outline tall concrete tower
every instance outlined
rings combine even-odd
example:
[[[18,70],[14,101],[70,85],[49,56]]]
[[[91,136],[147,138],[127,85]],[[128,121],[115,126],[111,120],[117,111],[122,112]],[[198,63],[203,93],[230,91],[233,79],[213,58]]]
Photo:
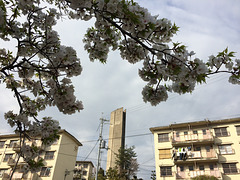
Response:
[[[108,148],[107,159],[107,163],[106,172],[110,167],[114,168],[116,166],[115,161],[116,160],[115,155],[116,157],[115,153],[118,153],[118,151],[122,146],[124,149],[125,141],[125,135],[126,117],[126,110],[123,110],[123,108],[120,108],[112,112],[111,113],[110,122],[109,133]]]

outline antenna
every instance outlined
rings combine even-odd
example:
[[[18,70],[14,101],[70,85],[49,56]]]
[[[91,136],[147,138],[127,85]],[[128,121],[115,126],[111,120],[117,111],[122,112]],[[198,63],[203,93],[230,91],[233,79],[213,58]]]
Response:
[[[102,134],[104,122],[106,122],[110,121],[103,118],[100,118],[101,123],[100,126],[99,141],[98,157],[97,159],[98,159],[97,165],[96,172],[95,180],[99,179],[98,178],[98,173],[101,161],[101,149],[105,149],[105,142],[102,137]]]

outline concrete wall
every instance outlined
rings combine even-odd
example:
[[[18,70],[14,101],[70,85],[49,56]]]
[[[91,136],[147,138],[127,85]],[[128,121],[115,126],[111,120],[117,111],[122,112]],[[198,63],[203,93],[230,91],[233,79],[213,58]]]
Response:
[[[76,159],[78,150],[78,146],[69,135],[68,135],[64,133],[60,136],[62,137],[58,140],[60,141],[59,150],[58,155],[57,153],[56,163],[55,167],[53,171],[53,175],[52,179],[55,180],[72,180],[73,178],[73,171],[75,167]],[[66,170],[70,172],[69,173],[65,178],[65,172]]]
[[[120,147],[124,147],[125,143],[125,133],[126,115],[126,111],[123,111],[123,108],[121,108],[116,110],[111,113],[110,123],[109,132],[108,150],[107,157],[107,165],[106,170],[107,170],[111,167],[115,167],[115,153],[118,153],[118,149],[119,151]]]

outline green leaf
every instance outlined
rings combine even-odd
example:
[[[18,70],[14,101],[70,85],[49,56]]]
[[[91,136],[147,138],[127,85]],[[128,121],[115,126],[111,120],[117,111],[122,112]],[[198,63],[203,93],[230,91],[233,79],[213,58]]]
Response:
[[[206,79],[207,75],[205,74],[201,74],[199,75],[198,75],[196,80],[197,80],[198,83],[203,84],[201,83],[206,83]]]
[[[232,51],[227,55],[230,57],[235,57],[235,55],[233,54],[237,53]]]
[[[228,47],[223,51],[226,53],[228,52]]]

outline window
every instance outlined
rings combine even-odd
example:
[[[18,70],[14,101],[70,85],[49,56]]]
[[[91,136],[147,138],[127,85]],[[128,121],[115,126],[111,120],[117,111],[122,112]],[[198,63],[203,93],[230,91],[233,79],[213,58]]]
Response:
[[[204,165],[199,165],[199,170],[204,170]]]
[[[161,167],[160,168],[160,172],[161,176],[172,176],[172,167],[170,166],[163,166]]]
[[[184,166],[180,166],[180,171],[183,172],[184,170]]]
[[[231,174],[238,173],[236,166],[236,163],[225,163],[227,164],[222,164],[223,170],[225,174]]]
[[[158,142],[169,142],[169,140],[168,133],[163,133],[165,134],[158,134]]]
[[[214,170],[214,165],[212,164],[210,164],[209,167],[210,170]]]
[[[159,159],[167,159],[171,158],[171,154],[170,149],[159,149]]]
[[[5,154],[5,156],[3,160],[3,162],[7,162],[11,157],[12,159],[13,154]]]
[[[216,137],[221,137],[228,136],[227,127],[223,127],[221,128],[216,128],[214,129]]]
[[[186,131],[185,130],[184,135],[188,135],[188,132]]]
[[[176,132],[176,137],[179,137],[180,135],[180,133],[178,132]]]
[[[201,147],[194,147],[194,151],[201,151]]]
[[[205,147],[206,151],[206,152],[210,152],[212,148],[212,146],[207,146]]]
[[[50,176],[51,170],[51,168],[49,167],[42,167],[40,174],[40,176]]]
[[[202,131],[203,135],[204,135],[208,134],[206,133],[206,129],[203,129]]]
[[[4,148],[5,141],[0,141],[0,148]]]
[[[189,171],[193,171],[194,169],[194,167],[192,166],[188,166],[189,170]]]
[[[234,152],[231,146],[232,145],[219,145],[219,150],[220,154],[233,154]]]
[[[84,169],[85,168],[88,168],[88,164],[83,164]]]
[[[240,135],[240,126],[236,126],[237,135]]]
[[[49,160],[54,158],[54,151],[46,151],[44,158],[45,160]]]
[[[198,132],[199,131],[195,130],[194,129],[193,134],[198,134]]]
[[[15,145],[14,144],[18,142],[18,140],[11,140],[10,143],[9,147],[11,148]]]
[[[86,176],[87,175],[87,171],[83,171],[83,175]]]

